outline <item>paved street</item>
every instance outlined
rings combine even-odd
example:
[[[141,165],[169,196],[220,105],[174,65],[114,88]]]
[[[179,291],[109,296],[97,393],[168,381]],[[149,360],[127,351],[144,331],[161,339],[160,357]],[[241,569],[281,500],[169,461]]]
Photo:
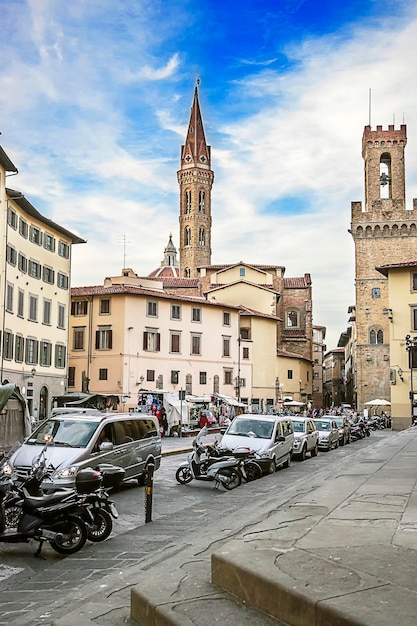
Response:
[[[1,545],[0,587],[2,600],[0,612],[0,624],[12,624],[16,626],[31,624],[49,624],[54,619],[66,613],[69,597],[73,606],[82,601],[92,589],[96,590],[107,575],[122,576],[131,568],[158,554],[165,555],[176,549],[176,536],[191,542],[208,528],[220,538],[224,536],[224,520],[246,516],[248,523],[262,515],[263,505],[274,493],[278,502],[285,502],[295,490],[306,491],[313,473],[316,486],[350,459],[359,459],[381,440],[392,436],[391,431],[378,431],[369,438],[329,453],[323,453],[302,463],[294,462],[289,469],[280,471],[255,483],[247,484],[232,492],[214,491],[211,483],[192,483],[186,486],[177,485],[173,479],[174,468],[179,462],[179,457],[167,457],[163,459],[163,467],[157,473],[154,492],[154,520],[158,520],[158,527],[144,523],[144,510],[140,511],[133,526],[129,529],[123,528],[123,511],[129,498],[129,488],[116,495],[123,531],[116,530],[109,540],[101,544],[89,544],[77,554],[67,557],[60,556],[48,546],[44,546],[44,559],[37,559],[32,556],[37,546],[24,544]],[[191,445],[191,441],[166,440],[165,450]],[[132,495],[143,494],[143,490],[133,486]],[[32,619],[28,623],[28,613]]]

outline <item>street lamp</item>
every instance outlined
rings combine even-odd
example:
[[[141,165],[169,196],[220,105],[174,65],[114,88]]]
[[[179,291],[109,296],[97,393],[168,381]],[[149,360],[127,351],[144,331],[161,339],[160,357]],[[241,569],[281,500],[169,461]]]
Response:
[[[417,336],[412,337],[408,334],[405,338],[406,346],[406,350],[408,354],[408,358],[410,371],[410,390],[409,395],[411,407],[411,416],[412,424],[414,423],[414,419],[417,418],[417,406],[415,410],[414,403],[413,373],[413,369],[415,369],[417,362]]]

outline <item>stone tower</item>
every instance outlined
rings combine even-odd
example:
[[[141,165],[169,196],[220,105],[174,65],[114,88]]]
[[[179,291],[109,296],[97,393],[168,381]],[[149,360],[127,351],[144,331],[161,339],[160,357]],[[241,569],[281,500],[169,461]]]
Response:
[[[211,264],[211,191],[215,174],[211,169],[211,155],[210,146],[207,146],[205,136],[198,98],[198,89],[196,85],[194,92],[194,96],[186,140],[181,149],[181,156],[180,169],[177,174],[180,190],[180,243],[179,247],[180,259],[180,277],[197,278],[197,267]]]
[[[361,411],[366,401],[378,398],[390,400],[390,371],[389,338],[393,312],[389,307],[387,281],[375,268],[386,263],[407,262],[417,242],[415,211],[417,204],[413,200],[413,210],[406,210],[405,187],[405,167],[404,154],[407,141],[405,124],[398,131],[391,124],[386,131],[380,125],[373,131],[369,125],[365,127],[362,140],[362,150],[365,174],[365,206],[362,210],[362,202],[351,202],[351,232],[355,246],[356,331],[356,406]]]

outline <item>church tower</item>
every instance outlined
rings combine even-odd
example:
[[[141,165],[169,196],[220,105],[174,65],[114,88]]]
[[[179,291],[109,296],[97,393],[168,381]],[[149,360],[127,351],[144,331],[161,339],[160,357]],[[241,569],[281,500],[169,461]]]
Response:
[[[180,191],[180,243],[179,247],[180,261],[180,277],[197,278],[197,267],[211,264],[211,191],[215,174],[211,169],[211,155],[210,146],[207,147],[200,109],[198,95],[198,87],[196,86],[194,92],[194,96],[186,140],[181,149],[181,156],[180,169],[177,174]]]
[[[412,210],[406,210],[404,153],[407,141],[405,124],[397,130],[391,124],[386,131],[379,126],[374,130],[369,126],[365,127],[362,140],[362,152],[365,174],[365,205],[363,210],[361,202],[351,202],[351,232],[355,247],[356,332],[356,406],[361,411],[366,402],[376,398],[391,399],[389,342],[393,315],[388,302],[388,280],[375,268],[388,263],[400,263],[409,261],[411,252],[416,247],[417,237],[415,213],[416,200]]]

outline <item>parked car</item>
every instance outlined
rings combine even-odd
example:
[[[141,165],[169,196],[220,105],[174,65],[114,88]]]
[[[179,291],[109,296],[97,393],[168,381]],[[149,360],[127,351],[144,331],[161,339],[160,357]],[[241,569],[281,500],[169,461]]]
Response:
[[[343,446],[343,445],[351,443],[351,437],[349,419],[345,416],[331,416],[330,419],[334,419],[338,427],[339,431],[339,445]],[[325,417],[327,416],[322,416]]]
[[[294,431],[293,456],[303,461],[305,460],[307,453],[310,453],[312,457],[317,455],[318,451],[318,447],[319,433],[312,418],[298,417],[295,416],[290,419],[292,419]]]
[[[293,424],[290,417],[284,417],[260,414],[243,414],[234,418],[221,439],[220,446],[233,451],[237,448],[248,448],[259,453],[263,457],[270,460],[268,464],[269,471],[273,472],[278,467],[289,467],[291,458],[294,438]]]
[[[101,464],[113,464],[125,469],[125,479],[137,479],[141,485],[144,481],[147,463],[153,461],[155,470],[159,468],[161,459],[161,440],[158,421],[155,417],[148,415],[96,413],[90,414],[59,414],[40,423],[38,427],[13,454],[7,463],[23,477],[30,472],[33,459],[38,456],[48,436],[52,438],[52,443],[47,449],[47,461],[52,465],[52,474],[42,485],[46,491],[53,491],[64,487],[75,488],[75,481],[78,471],[87,467],[96,467]]]
[[[320,418],[314,420],[317,429],[319,433],[319,441],[318,445],[319,449],[329,450],[333,448],[338,448],[339,444],[339,430],[335,420],[332,416],[331,418]]]

